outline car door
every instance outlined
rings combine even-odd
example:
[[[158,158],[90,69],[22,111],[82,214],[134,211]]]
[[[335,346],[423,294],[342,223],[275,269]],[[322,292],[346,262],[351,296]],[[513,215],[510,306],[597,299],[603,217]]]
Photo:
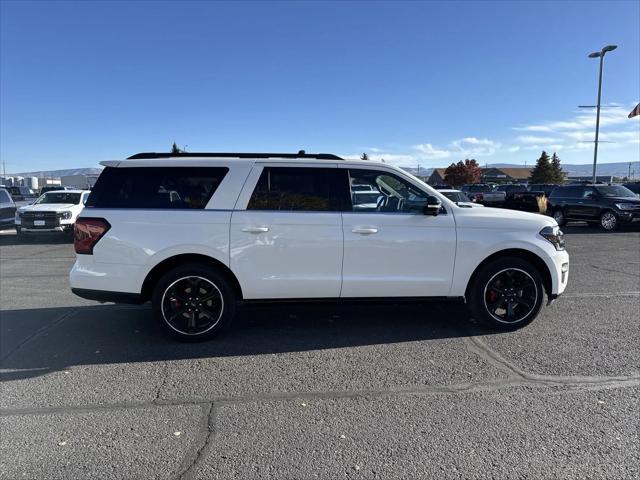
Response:
[[[0,192],[0,225],[12,225],[14,222],[16,208],[15,204],[6,190],[2,189]]]
[[[343,212],[344,252],[341,297],[398,297],[447,296],[450,290],[456,249],[456,233],[453,215],[444,208],[438,216],[424,215],[423,207],[429,194],[418,185],[390,169],[377,169],[341,166],[349,171],[350,184],[369,184],[380,194],[374,208],[361,208],[353,204],[351,210]]]
[[[341,211],[350,203],[347,171],[338,169],[335,164],[307,164],[303,166],[276,164],[255,165],[249,176],[232,215],[230,229],[230,264],[240,283],[245,299],[276,298],[339,298],[341,283],[343,244],[342,221]]]
[[[567,218],[577,219],[581,218],[581,202],[583,201],[584,187],[580,186],[572,186],[570,187],[566,187],[566,191],[563,195],[562,201],[563,201],[565,210],[565,214]]]
[[[600,212],[600,201],[598,191],[593,187],[585,187],[581,198],[578,203],[578,212],[581,218],[589,220],[598,219]]]

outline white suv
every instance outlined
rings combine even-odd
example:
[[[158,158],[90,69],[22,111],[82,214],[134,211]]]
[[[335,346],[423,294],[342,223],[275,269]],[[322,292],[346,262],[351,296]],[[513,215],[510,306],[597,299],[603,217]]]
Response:
[[[213,335],[232,322],[237,302],[254,300],[424,298],[466,301],[475,317],[501,329],[512,329],[531,323],[543,306],[545,293],[550,302],[566,289],[569,261],[562,234],[554,220],[546,216],[494,208],[462,208],[415,177],[388,164],[365,161],[347,161],[329,154],[307,154],[303,152],[296,154],[138,154],[122,161],[108,161],[74,227],[77,259],[70,274],[71,291],[84,298],[118,302],[151,302],[156,317],[166,331],[182,340],[200,340]],[[365,184],[378,198],[358,200]]]
[[[90,192],[86,190],[55,190],[44,193],[32,204],[18,208],[15,215],[15,223],[18,236],[23,236],[27,234],[56,233],[64,233],[73,234],[73,229],[76,219],[82,210]]]

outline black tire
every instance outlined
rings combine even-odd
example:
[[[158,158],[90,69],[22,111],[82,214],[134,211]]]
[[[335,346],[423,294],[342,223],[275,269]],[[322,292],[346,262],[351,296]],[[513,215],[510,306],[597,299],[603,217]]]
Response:
[[[22,232],[21,227],[16,227],[16,232],[18,241],[22,242],[26,241],[26,239],[27,235]]]
[[[566,225],[567,221],[564,213],[562,209],[558,208],[553,211],[552,216],[559,226],[563,226]]]
[[[618,216],[614,212],[610,210],[605,210],[600,216],[599,221],[599,225],[603,230],[608,231],[615,231],[619,226],[620,222]]]
[[[545,293],[541,275],[537,268],[525,260],[515,257],[503,257],[493,260],[485,265],[475,274],[469,289],[467,297],[468,305],[473,317],[493,328],[501,330],[514,330],[522,327],[532,322],[538,315],[544,304]],[[501,310],[505,310],[504,315],[500,315]]]
[[[225,277],[213,269],[195,264],[188,264],[173,269],[161,277],[154,289],[152,296],[152,304],[154,316],[164,331],[172,337],[185,342],[195,342],[207,340],[227,328],[235,316],[236,298],[235,292]]]

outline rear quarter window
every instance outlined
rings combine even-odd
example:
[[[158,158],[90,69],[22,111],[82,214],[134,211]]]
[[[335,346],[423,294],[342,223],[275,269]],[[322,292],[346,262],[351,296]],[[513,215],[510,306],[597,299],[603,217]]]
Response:
[[[204,209],[222,181],[228,171],[226,167],[126,167],[122,168],[106,167],[95,184],[86,203],[86,207],[103,208],[138,208],[161,209]]]

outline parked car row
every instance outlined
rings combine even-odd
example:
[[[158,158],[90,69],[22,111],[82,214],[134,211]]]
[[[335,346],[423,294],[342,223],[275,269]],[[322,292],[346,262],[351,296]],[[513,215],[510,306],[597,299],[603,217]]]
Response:
[[[640,222],[640,183],[629,183],[622,185],[594,184],[583,183],[571,185],[537,184],[508,184],[496,186],[485,184],[464,185],[460,190],[441,190],[441,192],[451,192],[447,195],[466,195],[471,205],[480,205],[551,214],[562,227],[567,221],[586,221],[592,225],[597,225],[610,232],[625,223]],[[539,200],[544,197],[546,199],[545,208],[540,210]]]
[[[15,228],[19,237],[35,234],[46,233],[61,233],[72,234],[76,219],[84,207],[90,191],[67,189],[47,191],[30,204],[21,206],[17,205],[9,190],[5,188],[0,188],[0,228]],[[25,187],[11,187],[15,188],[27,188]]]

